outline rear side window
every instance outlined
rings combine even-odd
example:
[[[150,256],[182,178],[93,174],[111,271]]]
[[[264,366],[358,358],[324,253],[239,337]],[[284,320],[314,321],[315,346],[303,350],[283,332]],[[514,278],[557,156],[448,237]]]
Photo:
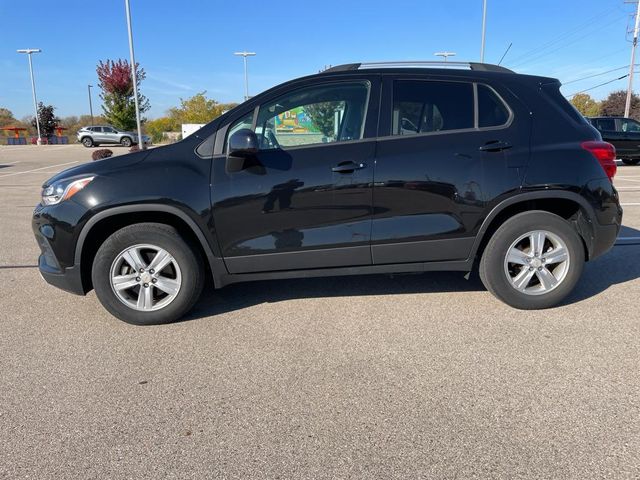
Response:
[[[510,113],[508,109],[504,103],[493,90],[485,85],[478,84],[477,88],[478,102],[478,128],[502,126],[507,123],[509,119]]]
[[[464,83],[432,81],[419,81],[402,80],[394,82],[393,101],[392,135],[409,135],[423,133],[474,128],[474,100],[473,87],[471,83]]]
[[[607,131],[614,131],[616,130],[615,123],[615,119],[611,118],[605,118],[601,119],[598,119],[594,122],[597,124],[595,125],[598,130]]]

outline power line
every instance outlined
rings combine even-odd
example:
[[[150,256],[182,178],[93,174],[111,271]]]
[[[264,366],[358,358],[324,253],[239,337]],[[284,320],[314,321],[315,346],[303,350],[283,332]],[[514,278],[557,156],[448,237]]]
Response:
[[[556,44],[566,38],[580,32],[584,28],[590,25],[597,19],[601,20],[615,11],[609,8],[602,11],[571,29],[563,33],[557,37],[549,41],[548,41],[537,47],[527,51],[513,59],[511,63],[517,63],[526,57],[538,53],[542,50],[544,50]]]
[[[574,93],[570,95],[566,96],[566,98],[569,98],[574,96],[597,88],[623,79],[629,77],[629,73],[624,75],[619,77],[608,81],[589,88]]]
[[[564,43],[560,46],[552,50],[535,54],[534,54],[532,58],[527,58],[523,61],[521,56],[521,61],[513,61],[508,64],[512,67],[516,67],[524,65],[540,59],[576,43],[585,38],[594,34],[598,33],[606,27],[618,21],[620,17],[616,17],[611,21],[605,24],[600,25],[595,29]]]
[[[610,73],[616,71],[626,69],[630,66],[626,65],[621,67],[594,74],[565,82],[563,82],[563,86],[581,81]],[[640,64],[635,64],[635,67],[636,66],[640,65]]]

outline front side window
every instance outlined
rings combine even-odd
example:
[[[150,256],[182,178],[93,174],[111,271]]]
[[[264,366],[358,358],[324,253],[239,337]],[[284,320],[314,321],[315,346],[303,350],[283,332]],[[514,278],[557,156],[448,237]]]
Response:
[[[634,120],[628,120],[624,119],[626,120],[621,120],[621,128],[623,132],[631,132],[635,133],[640,132],[640,123]]]
[[[243,129],[252,129],[253,123],[254,111],[252,110],[251,112],[240,118],[231,124],[228,130],[225,144],[225,148],[228,147],[229,138],[237,131]]]
[[[300,89],[260,106],[256,126],[256,131],[261,149],[265,150],[277,148],[285,149],[295,147],[363,139],[363,134],[368,100],[369,82],[344,83],[319,85]]]
[[[416,81],[402,80],[394,82],[393,101],[392,135],[409,135],[424,133],[474,128],[474,95],[472,83],[429,81]]]

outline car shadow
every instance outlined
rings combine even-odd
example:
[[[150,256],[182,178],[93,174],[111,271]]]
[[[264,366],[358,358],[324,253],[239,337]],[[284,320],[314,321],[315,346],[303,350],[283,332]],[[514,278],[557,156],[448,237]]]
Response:
[[[230,312],[265,303],[275,303],[294,299],[343,297],[348,296],[417,294],[482,291],[486,290],[474,270],[467,281],[462,272],[432,272],[412,274],[382,274],[339,277],[339,281],[330,281],[326,278],[315,278],[249,282],[230,285],[215,291],[209,281],[201,298],[195,307],[182,321],[188,321]],[[635,241],[618,242],[613,249],[601,257],[586,264],[584,273],[575,289],[561,305],[566,305],[582,301],[604,292],[611,286],[640,278],[640,231],[629,227],[622,227],[620,238],[637,238]]]

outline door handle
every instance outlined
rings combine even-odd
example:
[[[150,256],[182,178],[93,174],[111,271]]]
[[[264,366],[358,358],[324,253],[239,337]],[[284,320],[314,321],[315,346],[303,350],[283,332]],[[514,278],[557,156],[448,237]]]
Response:
[[[366,163],[356,163],[352,161],[345,161],[347,162],[342,162],[332,168],[332,171],[338,173],[351,173],[357,170],[362,169],[366,167]]]
[[[505,150],[510,148],[513,146],[509,143],[504,141],[492,141],[487,143],[479,148],[480,151],[491,152],[497,152]]]

